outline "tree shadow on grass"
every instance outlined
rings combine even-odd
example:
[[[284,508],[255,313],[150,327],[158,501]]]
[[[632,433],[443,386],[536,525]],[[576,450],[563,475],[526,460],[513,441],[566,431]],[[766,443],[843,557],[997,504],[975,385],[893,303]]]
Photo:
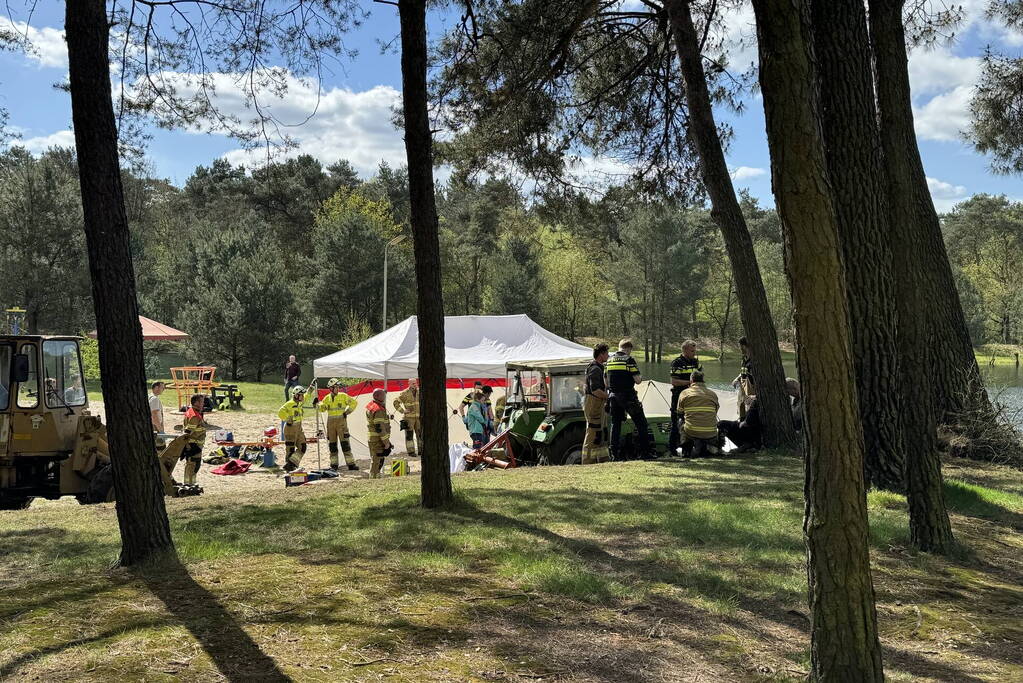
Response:
[[[163,603],[169,612],[190,632],[225,678],[230,681],[287,681],[291,680],[259,646],[220,603],[216,596],[196,582],[177,558],[169,558],[165,561],[138,568],[136,574]]]

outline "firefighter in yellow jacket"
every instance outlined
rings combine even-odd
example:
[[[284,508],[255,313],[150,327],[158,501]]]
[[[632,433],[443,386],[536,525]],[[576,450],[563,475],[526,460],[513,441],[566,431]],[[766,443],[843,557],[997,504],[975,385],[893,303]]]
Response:
[[[375,389],[372,395],[372,400],[367,404],[366,409],[368,436],[368,444],[372,461],[370,476],[378,479],[385,458],[390,454],[392,447],[390,440],[390,417],[385,409],[386,392],[382,389]]]
[[[359,469],[352,454],[347,418],[357,407],[356,399],[343,391],[344,387],[340,379],[330,379],[327,385],[330,393],[318,401],[318,411],[327,413],[326,432],[330,457],[330,467],[335,470],[339,469],[339,443],[348,469],[354,471]]]
[[[684,414],[682,451],[687,457],[700,457],[709,453],[714,454],[719,452],[719,439],[717,425],[717,413],[720,404],[717,394],[705,385],[703,372],[695,370],[690,374],[690,386],[682,392],[678,400],[677,411]]]
[[[277,414],[284,423],[284,439],[286,447],[286,461],[283,470],[290,472],[298,468],[307,449],[306,437],[303,430],[302,422],[304,415],[304,403],[306,388],[299,386],[291,388],[292,398],[283,405]]]
[[[399,427],[404,431],[407,455],[415,457],[417,453],[417,444],[422,447],[422,427],[420,419],[420,402],[419,383],[418,379],[414,378],[409,381],[408,387],[402,392],[397,397],[393,402],[394,407],[402,416]]]

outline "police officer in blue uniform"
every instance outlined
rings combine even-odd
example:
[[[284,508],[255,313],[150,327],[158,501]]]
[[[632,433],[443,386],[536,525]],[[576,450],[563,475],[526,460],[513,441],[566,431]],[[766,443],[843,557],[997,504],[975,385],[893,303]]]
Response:
[[[635,428],[634,437],[636,452],[640,457],[648,457],[652,451],[649,436],[649,429],[642,404],[636,391],[636,386],[643,380],[636,361],[631,356],[633,345],[630,339],[620,341],[618,351],[609,358],[606,364],[607,386],[610,393],[609,399],[611,420],[610,439],[610,448],[612,459],[620,459],[621,426],[627,415],[631,417]]]

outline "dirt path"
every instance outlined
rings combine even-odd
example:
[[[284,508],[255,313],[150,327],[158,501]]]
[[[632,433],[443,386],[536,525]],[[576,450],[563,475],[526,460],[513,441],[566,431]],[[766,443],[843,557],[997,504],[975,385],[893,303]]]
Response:
[[[212,466],[204,463],[198,477],[198,484],[203,487],[206,495],[238,491],[280,488],[285,486],[282,471],[254,467],[244,475],[223,476],[211,474]],[[207,418],[210,422],[232,432],[237,442],[258,440],[266,428],[279,427],[279,421],[274,413],[247,411],[224,411],[209,414]],[[365,406],[371,398],[368,394],[358,397],[358,409],[348,418],[353,452],[360,471],[342,470],[337,480],[331,480],[316,485],[331,486],[344,485],[355,479],[368,478],[370,465],[365,414]],[[640,393],[649,414],[667,413],[670,386],[659,382],[648,382],[641,386]],[[465,394],[462,389],[447,391],[449,442],[470,444],[469,436],[460,418],[452,414]],[[392,425],[392,439],[395,454],[384,463],[386,468],[394,458],[407,459],[411,476],[417,476],[422,467],[419,459],[409,457],[406,453],[404,435],[398,428],[397,414]],[[326,443],[322,441],[317,460],[317,446],[311,443],[301,465],[308,469],[329,466],[329,454]],[[720,419],[733,419],[736,413],[734,392],[718,392],[721,399]],[[303,428],[310,438],[316,434],[316,415],[312,409],[307,409]],[[165,424],[170,428],[181,422],[181,415],[168,409],[165,413]],[[90,407],[93,413],[105,418],[104,407],[101,402],[91,402]],[[61,501],[38,501],[34,504],[74,504],[73,499]],[[203,455],[208,455],[215,447],[210,433]],[[283,461],[284,448],[279,446],[275,451],[279,465]],[[179,465],[175,472],[176,478],[181,476],[183,465]],[[499,389],[494,396],[501,396],[504,391]],[[390,394],[389,403],[394,400],[395,394]]]

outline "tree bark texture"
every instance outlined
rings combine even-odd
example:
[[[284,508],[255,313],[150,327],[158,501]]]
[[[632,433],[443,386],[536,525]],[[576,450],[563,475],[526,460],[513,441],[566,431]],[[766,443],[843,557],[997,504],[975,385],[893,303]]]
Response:
[[[848,306],[837,225],[827,174],[820,127],[808,0],[753,0],[759,39],[760,75],[771,160],[773,189],[784,229],[787,268],[794,309],[800,374],[804,395],[804,432],[806,465],[804,530],[808,554],[809,599],[811,611],[811,679],[819,681],[882,681],[883,674],[869,561],[867,516],[863,472],[863,450],[850,339]]]
[[[451,503],[453,494],[449,467],[446,389],[445,337],[438,222],[433,176],[432,139],[428,110],[427,71],[426,0],[399,0],[404,130],[407,159],[417,292],[419,347],[419,371],[422,391],[421,406],[424,440],[422,451],[422,504],[429,509]]]
[[[689,130],[699,154],[701,175],[712,204],[712,217],[722,233],[732,270],[743,326],[749,345],[755,371],[756,390],[764,425],[763,438],[765,445],[795,445],[796,438],[791,415],[791,403],[785,389],[785,374],[781,359],[776,332],[752,241],[733,186],[715,121],[700,49],[700,37],[693,20],[688,0],[665,0],[685,87],[685,93],[689,114]]]
[[[929,303],[924,309],[934,331],[934,358],[930,371],[938,421],[944,421],[955,414],[978,409],[993,415],[973,349],[972,343],[942,237],[940,225],[928,187],[915,133],[902,12],[905,0],[869,0],[870,37],[874,54],[880,124],[890,189],[889,197],[894,221],[914,223],[913,229],[916,237],[911,260],[900,262],[901,268],[914,265],[922,270]]]
[[[874,45],[880,107],[880,128],[884,154],[883,172],[889,197],[891,221],[890,239],[896,263],[902,264],[895,272],[899,296],[897,300],[899,322],[898,339],[903,389],[913,388],[913,394],[903,402],[903,419],[907,494],[909,504],[911,540],[915,546],[927,551],[945,553],[953,547],[954,541],[945,505],[937,444],[938,394],[933,388],[943,371],[935,366],[952,361],[937,348],[946,343],[948,330],[937,329],[933,311],[937,308],[959,308],[959,300],[936,295],[935,268],[926,266],[920,252],[932,227],[921,218],[923,201],[933,210],[930,197],[914,196],[911,165],[919,165],[919,155],[905,143],[901,122],[893,122],[890,108],[886,110],[885,103],[891,101],[891,69],[899,66],[879,55],[903,44],[901,1],[880,3],[873,1],[870,6],[870,26],[873,33],[885,33],[888,43]],[[969,356],[973,367],[979,373],[971,347]],[[893,18],[899,27],[889,26]],[[942,244],[941,257],[947,259]],[[900,74],[906,70],[903,59]],[[888,98],[879,95],[889,90]]]
[[[164,494],[149,417],[141,329],[139,322],[135,280],[119,165],[117,133],[111,95],[108,46],[109,29],[104,0],[68,0],[66,4],[66,39],[68,48],[70,89],[89,264],[99,346],[99,358],[118,519],[122,543],[119,564],[126,567],[174,550],[164,502]]]
[[[814,46],[818,62],[821,125],[845,269],[859,409],[864,438],[864,463],[867,483],[882,489],[904,492],[904,460],[900,412],[901,394],[892,250],[889,240],[888,205],[883,174],[877,173],[883,162],[874,101],[873,79],[865,10],[862,0],[811,0]]]

